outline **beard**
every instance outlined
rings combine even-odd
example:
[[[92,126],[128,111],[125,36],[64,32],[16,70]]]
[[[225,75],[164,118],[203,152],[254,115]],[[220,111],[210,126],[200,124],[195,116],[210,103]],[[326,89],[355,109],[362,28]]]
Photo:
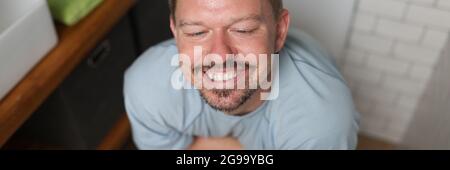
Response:
[[[222,65],[221,69],[230,70],[234,70],[235,73],[238,72],[234,80],[233,88],[229,89],[225,88],[199,88],[200,95],[205,102],[214,109],[220,111],[230,114],[237,110],[249,101],[259,89],[259,88],[254,89],[250,87],[250,75],[256,72],[257,65],[255,63],[251,63],[243,61],[238,61],[228,60],[225,62],[219,64]],[[207,72],[215,66],[216,66],[216,63],[212,63],[211,65],[200,65],[193,68],[192,72],[195,73],[191,76],[197,76],[198,80],[202,80],[206,79],[210,80],[212,79],[207,76]],[[243,81],[245,88],[241,88],[238,86],[240,81]],[[238,78],[243,75],[243,80]]]
[[[255,94],[257,90],[255,89],[217,89],[209,90],[203,89],[199,91],[201,96],[213,109],[227,113],[230,113],[237,110],[238,109],[243,105]]]

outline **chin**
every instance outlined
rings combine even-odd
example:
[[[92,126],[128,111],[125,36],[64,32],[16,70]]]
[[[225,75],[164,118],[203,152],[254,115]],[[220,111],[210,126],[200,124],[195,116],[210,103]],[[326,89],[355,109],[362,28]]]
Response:
[[[256,91],[256,90],[245,89],[243,90],[230,89],[218,90],[219,89],[213,90],[208,90],[204,89],[199,91],[203,99],[213,108],[219,111],[226,112],[224,113],[229,113],[237,110],[238,109],[247,102]]]

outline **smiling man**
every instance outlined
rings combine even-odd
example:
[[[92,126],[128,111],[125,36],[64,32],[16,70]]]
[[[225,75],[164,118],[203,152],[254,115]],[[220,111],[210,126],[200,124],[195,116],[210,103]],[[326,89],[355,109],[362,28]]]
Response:
[[[355,110],[349,90],[330,58],[310,36],[298,30],[289,30],[290,17],[288,11],[282,7],[282,0],[170,0],[169,4],[172,12],[170,19],[174,40],[167,41],[153,47],[146,52],[126,71],[124,89],[126,109],[132,126],[134,141],[139,149],[355,149],[357,141],[358,114]]]

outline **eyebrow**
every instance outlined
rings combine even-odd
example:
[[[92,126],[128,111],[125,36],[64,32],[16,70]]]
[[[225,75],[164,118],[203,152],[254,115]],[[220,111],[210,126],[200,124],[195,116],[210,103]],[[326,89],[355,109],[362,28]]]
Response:
[[[230,25],[240,22],[248,20],[252,20],[260,22],[264,21],[263,17],[260,15],[254,14],[253,14],[239,18],[232,19],[232,21]]]
[[[254,14],[250,14],[252,15],[243,16],[245,17],[235,18],[231,19],[231,21],[229,25],[232,25],[236,23],[248,20],[254,20],[260,22],[264,21],[263,17],[260,15]],[[203,22],[199,21],[188,21],[181,19],[179,22],[178,27],[193,26],[199,26],[206,25]]]
[[[178,27],[191,26],[199,26],[204,25],[203,22],[194,22],[182,20],[180,20],[180,24],[178,24]]]

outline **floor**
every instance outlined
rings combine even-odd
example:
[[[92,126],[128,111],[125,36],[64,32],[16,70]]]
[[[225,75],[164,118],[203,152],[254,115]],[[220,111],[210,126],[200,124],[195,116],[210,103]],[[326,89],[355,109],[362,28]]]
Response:
[[[360,135],[359,138],[357,149],[360,150],[392,150],[396,149],[396,146],[393,144],[374,138],[362,135]]]

